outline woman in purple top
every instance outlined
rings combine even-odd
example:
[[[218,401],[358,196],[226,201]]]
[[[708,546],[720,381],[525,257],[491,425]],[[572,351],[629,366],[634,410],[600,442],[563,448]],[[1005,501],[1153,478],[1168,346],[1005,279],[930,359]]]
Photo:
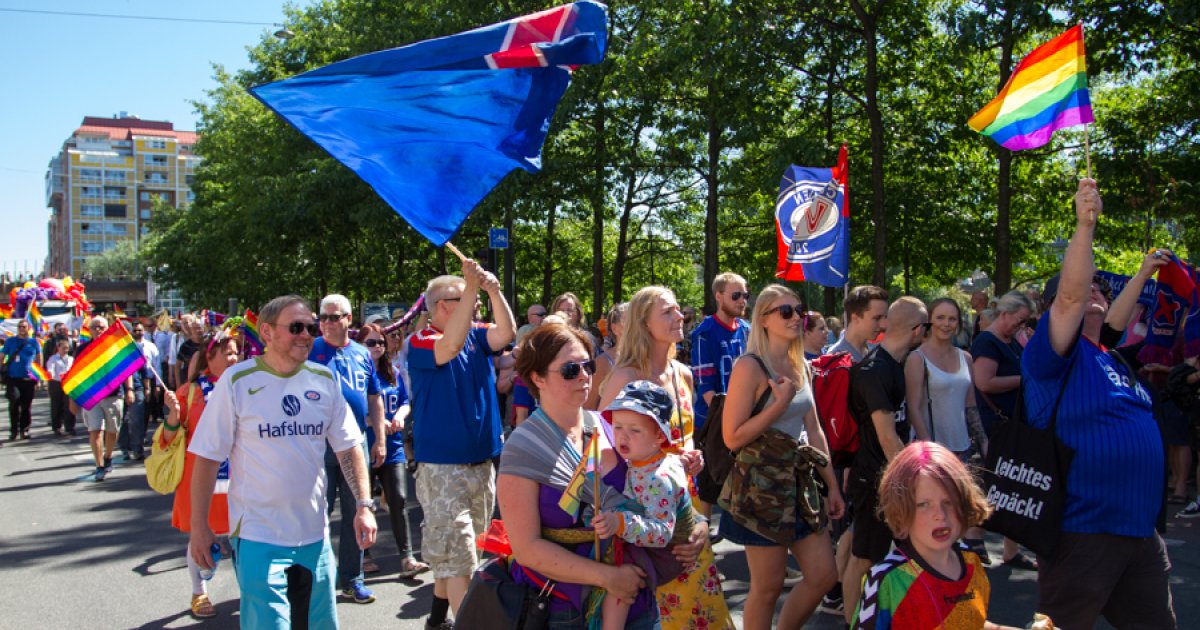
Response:
[[[556,543],[543,535],[543,529],[581,529],[591,513],[592,489],[587,483],[581,493],[582,505],[559,505],[563,491],[582,457],[592,431],[598,430],[595,414],[582,408],[590,392],[594,363],[591,359],[591,343],[586,334],[567,325],[553,323],[541,325],[521,341],[516,369],[542,406],[514,431],[502,452],[496,495],[513,552],[512,574],[515,580],[540,587],[548,579],[555,583],[551,607],[551,628],[584,629],[587,587],[602,587],[611,595],[633,602],[628,628],[653,629],[659,627],[653,588],[644,571],[632,564],[616,566],[591,560],[592,544]],[[600,456],[602,479],[600,505],[621,501],[626,467],[603,438]]]

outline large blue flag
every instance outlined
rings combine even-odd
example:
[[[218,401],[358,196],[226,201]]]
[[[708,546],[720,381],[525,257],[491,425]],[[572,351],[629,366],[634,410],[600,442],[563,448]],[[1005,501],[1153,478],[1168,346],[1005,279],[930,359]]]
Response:
[[[795,281],[810,281],[827,287],[843,287],[848,283],[849,247],[848,165],[846,148],[844,144],[839,151],[838,164],[832,168],[790,166],[783,175],[775,209],[778,255],[776,278]]]
[[[601,62],[606,48],[606,6],[585,0],[475,30],[356,57],[251,90],[256,97],[365,180],[396,212],[438,247],[450,239],[476,205],[515,167],[534,173],[541,169],[541,151],[552,116],[575,66]]]

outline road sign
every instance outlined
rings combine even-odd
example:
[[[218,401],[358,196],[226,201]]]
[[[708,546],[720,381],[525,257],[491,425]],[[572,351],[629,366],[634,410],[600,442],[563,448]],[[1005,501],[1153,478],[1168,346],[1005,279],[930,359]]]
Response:
[[[491,228],[489,232],[489,247],[493,249],[506,249],[509,245],[509,236],[507,228]]]

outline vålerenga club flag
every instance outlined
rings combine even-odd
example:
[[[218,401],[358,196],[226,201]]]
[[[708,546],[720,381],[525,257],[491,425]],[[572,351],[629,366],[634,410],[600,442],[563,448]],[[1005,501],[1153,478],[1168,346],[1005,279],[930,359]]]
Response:
[[[843,287],[848,283],[849,249],[849,216],[847,174],[847,150],[845,144],[840,149],[837,165],[832,168],[790,166],[783,175],[775,209],[777,231],[778,259],[776,277],[791,281],[808,281],[830,287]]]

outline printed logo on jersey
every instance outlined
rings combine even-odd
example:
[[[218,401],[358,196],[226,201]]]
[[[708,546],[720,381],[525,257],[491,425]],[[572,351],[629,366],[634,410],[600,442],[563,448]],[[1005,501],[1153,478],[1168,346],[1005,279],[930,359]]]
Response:
[[[299,414],[301,409],[301,404],[299,399],[295,395],[287,394],[282,400],[281,407],[286,415],[293,417]]]
[[[305,392],[305,398],[309,400],[314,401],[320,400],[321,397],[319,393],[313,390],[309,390]]]

